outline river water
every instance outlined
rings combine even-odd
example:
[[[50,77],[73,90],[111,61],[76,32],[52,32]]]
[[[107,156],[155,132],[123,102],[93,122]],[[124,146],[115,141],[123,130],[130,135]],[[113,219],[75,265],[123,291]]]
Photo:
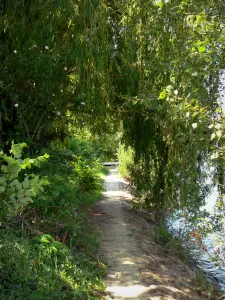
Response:
[[[219,245],[225,245],[225,236],[219,232],[215,232],[206,238],[202,238],[202,244],[206,249],[201,248],[197,242],[197,238],[193,238],[188,244],[185,244],[188,248],[198,267],[203,270],[206,276],[210,281],[219,285],[221,289],[225,295],[225,248]],[[171,232],[175,235],[182,237],[188,225],[184,219],[180,218],[173,218],[168,221],[168,226]],[[212,215],[214,213],[214,209],[218,196],[218,192],[216,188],[213,188],[211,194],[206,200],[206,205],[201,209],[204,209]]]
[[[206,247],[206,251],[200,248],[198,244],[194,238],[188,244],[185,239],[184,243],[184,247],[188,247],[190,253],[196,264],[205,274],[209,281],[213,283],[218,284],[225,296],[225,248],[218,248],[218,240],[225,245],[225,229],[223,237],[220,232],[215,232],[206,238],[202,238],[202,244]],[[166,221],[169,229],[174,236],[179,236],[182,240],[182,237],[187,230],[188,225],[186,220],[179,217],[174,216]],[[212,215],[214,214],[214,208],[219,195],[218,191],[216,187],[213,187],[210,194],[207,198],[205,206],[201,210],[205,210]],[[217,253],[214,251],[217,250]],[[209,180],[211,181],[211,177]]]

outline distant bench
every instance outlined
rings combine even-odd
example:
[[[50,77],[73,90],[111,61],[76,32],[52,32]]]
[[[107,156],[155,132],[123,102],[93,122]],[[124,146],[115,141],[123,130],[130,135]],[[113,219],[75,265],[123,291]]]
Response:
[[[105,166],[118,166],[119,164],[119,162],[102,162],[102,165]]]

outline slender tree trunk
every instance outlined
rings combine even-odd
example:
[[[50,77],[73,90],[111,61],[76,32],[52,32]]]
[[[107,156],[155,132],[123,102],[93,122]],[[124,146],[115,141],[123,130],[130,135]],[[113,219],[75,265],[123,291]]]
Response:
[[[156,211],[155,215],[156,225],[161,225],[164,223],[165,219],[165,211],[164,204],[165,200],[164,196],[165,180],[165,174],[164,176],[165,171],[168,161],[168,146],[163,147],[164,151],[162,153],[162,160],[161,160],[159,169],[158,173],[158,177],[156,182],[153,188],[153,202],[155,205]]]

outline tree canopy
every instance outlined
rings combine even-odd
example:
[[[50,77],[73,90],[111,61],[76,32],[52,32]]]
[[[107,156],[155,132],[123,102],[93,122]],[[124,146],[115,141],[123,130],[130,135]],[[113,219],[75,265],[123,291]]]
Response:
[[[224,69],[225,26],[224,19],[225,4],[222,0],[199,1],[187,0],[131,0],[127,1],[87,0],[78,1],[66,0],[27,1],[23,0],[13,1],[1,1],[0,12],[0,98],[0,137],[2,146],[6,147],[10,140],[24,141],[35,149],[39,149],[55,139],[64,139],[69,132],[71,123],[78,128],[85,126],[95,133],[101,134],[114,133],[122,124],[124,144],[134,150],[134,161],[131,174],[138,196],[143,198],[148,208],[166,207],[171,208],[199,206],[203,203],[209,188],[205,180],[208,170],[204,166],[211,163],[211,156],[215,154],[217,146],[220,150],[219,157],[223,156],[223,117],[218,101],[221,76]],[[223,159],[215,157],[215,180],[223,185]]]

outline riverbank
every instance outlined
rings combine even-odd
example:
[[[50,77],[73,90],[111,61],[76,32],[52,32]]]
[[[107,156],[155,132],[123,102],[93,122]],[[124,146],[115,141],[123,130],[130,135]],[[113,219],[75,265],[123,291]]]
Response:
[[[91,216],[100,229],[103,235],[103,240],[100,252],[99,254],[108,267],[107,275],[105,281],[109,294],[105,299],[111,299],[114,295],[114,299],[173,299],[188,300],[219,299],[222,295],[217,288],[209,284],[204,278],[196,269],[182,261],[173,249],[168,249],[156,243],[154,229],[150,227],[146,228],[146,219],[130,207],[129,194],[119,190],[122,180],[117,174],[116,170],[111,170],[111,172],[106,178],[106,190],[103,200],[99,202],[91,211]]]

